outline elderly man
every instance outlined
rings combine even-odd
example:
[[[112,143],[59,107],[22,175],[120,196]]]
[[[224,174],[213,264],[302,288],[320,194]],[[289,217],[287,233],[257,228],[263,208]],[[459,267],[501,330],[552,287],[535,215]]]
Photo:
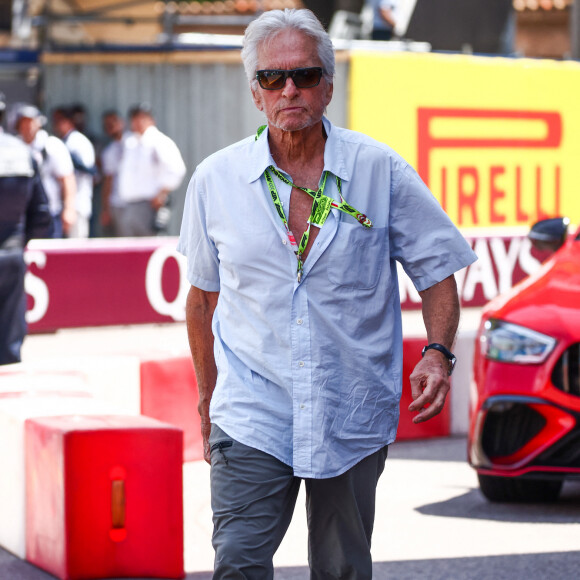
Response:
[[[211,486],[214,523],[215,578],[273,578],[272,557],[288,528],[301,480],[305,481],[309,534],[309,558],[312,578],[372,578],[370,549],[376,485],[397,430],[402,382],[402,335],[396,264],[400,261],[422,295],[428,344],[411,377],[414,422],[426,421],[438,413],[444,405],[455,357],[451,353],[459,317],[458,297],[453,273],[471,263],[476,257],[412,168],[387,146],[358,133],[334,126],[323,115],[333,93],[334,55],[330,39],[312,13],[306,10],[268,11],[247,27],[242,55],[255,105],[266,114],[268,125],[257,134],[214,154],[199,165],[189,186],[178,249],[188,257],[187,326],[200,394],[199,406],[206,457],[211,464]]]

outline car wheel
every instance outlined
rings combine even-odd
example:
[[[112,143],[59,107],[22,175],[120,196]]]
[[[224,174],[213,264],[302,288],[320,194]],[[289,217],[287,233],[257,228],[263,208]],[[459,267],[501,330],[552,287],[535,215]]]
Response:
[[[518,502],[523,503],[546,502],[552,502],[557,500],[564,481],[558,480],[526,479],[505,477],[500,477],[478,474],[479,485],[483,494],[489,501],[496,502]]]

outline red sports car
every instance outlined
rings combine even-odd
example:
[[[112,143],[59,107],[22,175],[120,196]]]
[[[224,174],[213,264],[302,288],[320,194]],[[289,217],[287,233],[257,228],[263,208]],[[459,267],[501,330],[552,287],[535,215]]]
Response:
[[[580,228],[571,236],[567,236],[568,220],[563,217],[540,221],[533,227],[529,236],[536,248],[557,250],[542,266],[539,271],[492,301],[484,308],[475,348],[473,384],[471,391],[468,461],[477,471],[481,491],[490,501],[551,501],[557,499],[564,479],[580,475]]]

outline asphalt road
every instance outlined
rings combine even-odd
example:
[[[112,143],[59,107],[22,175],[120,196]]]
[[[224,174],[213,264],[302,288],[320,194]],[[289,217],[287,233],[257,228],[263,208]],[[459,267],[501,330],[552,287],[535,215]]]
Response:
[[[540,580],[578,577],[580,568],[580,482],[566,482],[560,502],[552,504],[511,505],[491,504],[478,492],[475,474],[465,463],[465,438],[450,438],[398,443],[391,447],[386,469],[378,487],[377,512],[373,544],[374,576],[375,580],[460,580],[511,579]],[[203,462],[187,463],[184,469],[185,509],[185,562],[188,580],[207,580],[211,579],[212,552],[210,543],[211,519],[208,492],[208,468]],[[305,523],[303,497],[299,499],[293,522],[275,560],[277,580],[302,580],[308,578]],[[0,580],[50,580],[52,576],[0,549]]]

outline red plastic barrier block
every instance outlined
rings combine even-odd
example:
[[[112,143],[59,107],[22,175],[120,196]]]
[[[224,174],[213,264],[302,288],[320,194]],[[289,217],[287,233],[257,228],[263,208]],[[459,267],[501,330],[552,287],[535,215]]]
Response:
[[[200,417],[197,410],[199,397],[196,377],[191,356],[186,355],[156,359],[141,360],[141,414],[150,417],[172,424],[182,429],[184,434],[184,461],[193,461],[203,459],[203,447],[201,435]]]
[[[184,578],[183,540],[182,432],[176,428],[145,417],[131,416],[62,416],[27,419],[25,427],[26,482],[26,560],[64,580],[129,577]]]
[[[400,406],[400,419],[397,434],[399,440],[449,436],[450,432],[450,415],[451,399],[448,394],[445,406],[441,413],[428,421],[420,424],[415,424],[411,421],[416,414],[408,412],[408,407],[413,400],[411,394],[411,387],[409,377],[420,358],[422,349],[427,343],[425,338],[405,338],[403,342],[403,388]]]

